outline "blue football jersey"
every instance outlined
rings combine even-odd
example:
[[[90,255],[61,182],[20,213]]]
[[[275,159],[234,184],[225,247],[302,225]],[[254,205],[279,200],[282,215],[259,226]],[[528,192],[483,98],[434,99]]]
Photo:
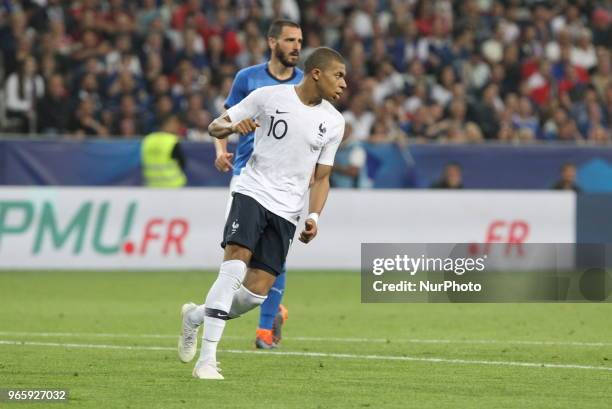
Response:
[[[267,63],[263,63],[257,65],[245,68],[238,72],[233,82],[231,90],[225,102],[225,108],[227,109],[239,103],[254,90],[262,87],[283,84],[299,84],[303,78],[303,72],[296,67],[292,77],[284,81],[276,78],[269,72]],[[233,170],[233,175],[239,175],[241,171],[246,165],[253,151],[254,133],[250,133],[240,137],[234,157]]]

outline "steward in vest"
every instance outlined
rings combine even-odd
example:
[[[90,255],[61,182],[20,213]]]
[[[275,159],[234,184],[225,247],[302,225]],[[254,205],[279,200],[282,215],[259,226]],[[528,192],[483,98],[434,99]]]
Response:
[[[184,186],[187,181],[184,171],[185,165],[185,161],[180,147],[178,134],[181,128],[180,120],[175,115],[170,115],[163,120],[162,124],[161,131],[152,133],[146,136],[142,142],[141,153],[141,158],[143,174],[143,179],[146,186],[157,188],[176,188]]]

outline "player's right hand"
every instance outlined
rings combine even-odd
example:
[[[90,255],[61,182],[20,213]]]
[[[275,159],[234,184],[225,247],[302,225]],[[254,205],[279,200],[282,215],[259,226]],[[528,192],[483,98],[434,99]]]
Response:
[[[259,125],[255,120],[248,118],[233,124],[232,127],[232,131],[241,135],[245,135],[254,131]]]
[[[233,153],[225,152],[224,152],[217,155],[214,164],[217,170],[224,172],[227,172],[233,169],[232,162],[231,162],[234,155]]]

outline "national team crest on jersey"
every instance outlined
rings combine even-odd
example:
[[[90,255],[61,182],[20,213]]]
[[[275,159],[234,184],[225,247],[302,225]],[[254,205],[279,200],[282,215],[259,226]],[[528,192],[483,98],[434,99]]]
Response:
[[[317,151],[321,149],[324,144],[325,135],[327,131],[326,127],[325,122],[321,122],[318,127],[318,132],[316,142],[311,147],[311,151]]]
[[[323,121],[319,126],[319,135],[322,139],[323,138],[327,130]]]

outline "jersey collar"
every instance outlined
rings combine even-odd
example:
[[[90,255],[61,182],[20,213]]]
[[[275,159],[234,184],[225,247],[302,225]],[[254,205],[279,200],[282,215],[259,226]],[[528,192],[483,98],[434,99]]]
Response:
[[[293,68],[293,72],[291,76],[288,79],[282,80],[273,75],[269,69],[269,63],[270,62],[266,63],[265,71],[271,78],[280,83],[284,83],[288,82],[292,80],[296,77],[297,73],[297,71],[295,67]]]

